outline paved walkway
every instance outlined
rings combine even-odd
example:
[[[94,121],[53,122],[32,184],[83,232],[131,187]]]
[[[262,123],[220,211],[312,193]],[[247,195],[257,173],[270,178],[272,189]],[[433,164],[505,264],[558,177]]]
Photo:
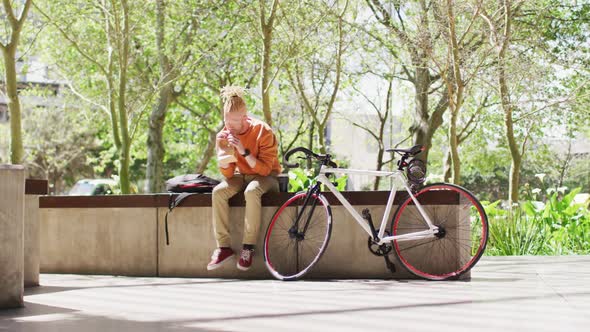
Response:
[[[47,332],[96,331],[362,331],[382,329],[390,331],[427,331],[442,330],[465,331],[588,331],[590,318],[590,256],[566,256],[562,257],[485,257],[474,270],[471,282],[444,282],[377,280],[349,280],[282,282],[271,280],[243,280],[117,277],[107,276],[58,275],[41,275],[41,287],[25,290],[26,309],[0,310],[0,331],[42,331]]]

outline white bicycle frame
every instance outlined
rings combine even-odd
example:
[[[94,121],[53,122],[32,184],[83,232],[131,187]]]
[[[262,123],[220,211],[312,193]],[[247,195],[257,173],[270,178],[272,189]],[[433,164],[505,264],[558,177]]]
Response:
[[[346,174],[369,175],[380,177],[393,177],[395,180],[391,190],[381,224],[378,231],[379,245],[396,240],[400,241],[415,240],[433,237],[437,234],[438,229],[413,194],[410,188],[406,182],[402,172],[398,170],[392,172],[349,169],[337,168],[330,168],[323,165],[320,170],[320,172],[316,179],[327,187],[343,205],[358,223],[369,235],[373,240],[373,234],[368,223],[352,206],[348,201],[331,182],[326,175],[326,173],[341,173]],[[383,237],[387,223],[389,219],[397,190],[395,182],[402,183],[415,204],[418,210],[425,222],[425,230],[401,235]]]

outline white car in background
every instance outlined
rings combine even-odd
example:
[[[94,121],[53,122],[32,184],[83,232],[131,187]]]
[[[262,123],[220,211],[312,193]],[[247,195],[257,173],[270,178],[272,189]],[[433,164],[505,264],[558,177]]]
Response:
[[[70,190],[67,195],[84,196],[113,195],[114,191],[114,188],[118,186],[118,182],[112,179],[82,179],[77,182]]]

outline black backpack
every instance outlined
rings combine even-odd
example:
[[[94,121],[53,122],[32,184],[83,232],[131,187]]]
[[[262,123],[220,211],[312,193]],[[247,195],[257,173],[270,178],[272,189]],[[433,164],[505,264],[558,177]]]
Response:
[[[174,194],[170,194],[168,205],[169,210],[167,212],[165,218],[165,222],[166,244],[169,245],[168,220],[168,214],[176,207],[180,205],[183,200],[192,195],[200,193],[208,193],[212,192],[213,188],[221,182],[201,174],[188,174],[177,176],[166,181],[166,190],[171,193],[181,193],[174,198]]]

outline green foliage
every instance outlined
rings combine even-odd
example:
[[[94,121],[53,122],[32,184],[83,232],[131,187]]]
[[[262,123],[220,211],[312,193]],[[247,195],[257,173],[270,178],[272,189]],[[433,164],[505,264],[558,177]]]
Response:
[[[488,215],[489,229],[489,240],[486,251],[486,255],[537,255],[546,253],[546,245],[550,235],[549,227],[540,223],[534,218],[529,218],[520,209],[516,208],[511,211],[504,210],[498,207],[499,201],[494,203],[483,205]]]
[[[174,107],[168,112],[167,119],[167,123],[164,127],[164,132],[163,137],[166,154],[164,158],[164,178],[166,179],[181,174],[193,173],[196,165],[200,162],[209,139],[209,132],[203,123],[200,123],[193,113]],[[208,169],[208,173],[216,173],[216,163],[211,162]],[[219,116],[217,112],[210,112],[216,123],[220,121]],[[205,112],[206,106],[195,105],[195,107]],[[213,123],[206,126],[214,127]]]
[[[251,89],[246,101],[252,116],[262,118],[259,79],[262,49],[258,3],[238,1],[213,2],[201,0],[165,1],[165,23],[162,49],[174,74],[171,83],[163,79],[156,33],[156,2],[130,0],[131,45],[126,78],[125,109],[132,138],[129,178],[139,187],[146,174],[148,117],[163,86],[172,86],[174,91],[165,120],[162,136],[164,147],[164,177],[192,172],[202,164],[209,175],[217,176],[216,160],[207,158],[207,148],[211,136],[222,124],[219,88],[227,84],[243,85]],[[537,173],[545,173],[547,182],[558,183],[557,187],[582,187],[582,192],[590,191],[590,175],[586,150],[572,152],[576,157],[568,163],[562,152],[547,143],[548,134],[574,139],[590,135],[589,50],[588,46],[590,5],[583,1],[538,0],[524,2],[512,26],[514,34],[507,66],[516,135],[520,146],[526,137],[520,181],[524,199],[540,209],[539,201],[544,201],[543,210],[531,216],[532,207],[523,203],[511,227],[530,227],[528,219],[534,218],[549,227],[554,245],[565,242],[563,253],[585,242],[569,235],[588,226],[585,219],[567,215],[569,210],[561,208],[564,193],[547,193],[547,187],[540,185],[541,191],[533,195],[532,188],[538,185]],[[118,46],[108,47],[107,36],[112,42],[121,37],[112,14],[120,12],[120,1],[107,2],[104,6],[89,0],[36,1],[23,32],[19,78],[31,79],[40,70],[27,59],[36,58],[49,65],[47,78],[61,84],[56,104],[64,104],[62,116],[30,105],[23,113],[28,168],[44,177],[52,176],[64,189],[82,177],[113,177],[117,175],[120,155],[115,146],[110,115],[110,97],[116,103],[119,99],[120,59]],[[321,115],[326,112],[334,79],[335,47],[337,43],[336,15],[343,2],[306,0],[280,3],[272,39],[270,96],[274,130],[280,143],[281,153],[297,145],[318,148],[319,131],[302,107],[301,93],[294,88],[298,70],[313,108]],[[345,44],[340,91],[326,129],[335,128],[334,116],[361,123],[374,133],[378,132],[374,115],[363,94],[375,101],[385,99],[385,92],[376,90],[375,77],[393,78],[392,116],[397,115],[385,129],[385,148],[409,135],[415,116],[415,88],[405,71],[414,72],[407,45],[374,18],[366,1],[351,1],[345,15],[344,34]],[[463,129],[482,106],[483,111],[473,118],[474,128],[461,144],[462,182],[481,199],[492,201],[506,199],[511,158],[505,136],[505,120],[497,90],[493,56],[470,81],[459,121]],[[391,18],[415,41],[426,40],[426,33],[431,32],[432,42],[417,49],[426,49],[439,60],[444,60],[448,54],[440,28],[446,26],[434,9],[428,12],[429,24],[424,24],[420,1],[399,2],[399,11]],[[441,180],[448,142],[448,119],[446,114],[429,151],[429,178]],[[444,69],[439,66],[437,71],[431,71],[432,84],[429,89],[428,112],[432,112],[444,90]],[[487,45],[489,27],[480,17],[473,22],[474,44],[461,52],[481,52],[480,45]],[[473,11],[463,2],[456,2],[457,29],[465,30]],[[291,172],[291,190],[302,190],[312,181],[303,169]],[[9,131],[8,124],[0,124],[0,162],[6,162]],[[358,149],[367,142],[356,140],[355,146],[339,147],[336,131],[326,130],[332,143],[328,150]],[[30,89],[21,91],[23,98],[51,97]],[[83,156],[64,163],[66,150],[75,153],[77,148]],[[495,13],[499,3],[483,2],[488,13]],[[465,73],[480,62],[465,61],[460,69]],[[374,144],[365,155],[373,167]],[[389,3],[385,6],[394,13],[397,5]],[[70,86],[75,92],[61,99]],[[438,66],[428,60],[430,71]],[[109,88],[107,77],[114,79]],[[444,3],[438,5],[444,15]],[[409,139],[402,146],[412,145]]]
[[[545,202],[530,200],[524,201],[520,206],[516,206],[511,210],[499,208],[500,201],[483,205],[489,218],[490,234],[486,255],[549,255],[572,254],[588,254],[590,250],[590,211],[588,210],[589,202],[577,203],[573,199],[580,191],[580,187],[566,194],[564,190],[555,190],[551,188],[548,192],[548,197]],[[540,194],[541,190],[534,190],[535,194]]]
[[[310,186],[314,183],[315,174],[314,174],[313,170],[305,169],[293,169],[288,172],[289,178],[289,192],[297,192],[306,190]],[[339,191],[345,191],[348,178],[348,175],[343,175],[332,180],[332,182]]]
[[[588,202],[582,203],[575,203],[574,198],[580,191],[579,187],[566,194],[564,190],[555,190],[552,188],[548,190],[549,196],[545,203],[535,204],[531,201],[527,201],[523,203],[523,209],[527,217],[538,219],[538,222],[549,227],[552,234],[550,245],[551,249],[557,254],[580,253],[589,250],[590,240],[590,211],[588,211]]]
[[[302,191],[308,188],[312,183],[314,177],[310,170],[298,169],[293,169],[288,172],[289,178],[289,192],[297,192]]]
[[[59,194],[66,192],[80,178],[93,177],[93,171],[89,163],[93,152],[99,150],[100,142],[97,138],[97,134],[100,123],[99,117],[86,110],[67,103],[62,107],[35,107],[29,102],[24,102],[23,125],[27,168],[31,177],[48,179],[52,193]],[[23,95],[34,97],[38,100],[46,100],[46,91],[32,90],[23,91]],[[56,135],[56,128],[59,128],[60,135]]]

